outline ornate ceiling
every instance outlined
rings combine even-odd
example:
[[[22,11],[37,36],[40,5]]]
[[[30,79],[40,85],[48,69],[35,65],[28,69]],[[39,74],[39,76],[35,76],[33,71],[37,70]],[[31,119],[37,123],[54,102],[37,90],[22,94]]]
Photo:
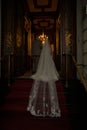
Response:
[[[31,17],[32,26],[32,30],[35,30],[33,31],[38,30],[40,31],[45,30],[49,30],[47,31],[54,30],[55,28],[55,20],[59,12],[58,11],[59,0],[26,0],[26,5],[27,3],[29,14],[30,19]]]

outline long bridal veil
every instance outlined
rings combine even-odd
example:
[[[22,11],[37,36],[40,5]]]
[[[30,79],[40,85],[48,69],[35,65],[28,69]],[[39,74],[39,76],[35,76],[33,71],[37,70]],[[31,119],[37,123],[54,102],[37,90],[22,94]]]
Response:
[[[31,89],[31,91],[29,95],[29,100],[27,108],[27,111],[30,111],[31,114],[37,116],[43,116],[60,117],[61,115],[61,113],[59,105],[58,96],[56,88],[56,83],[55,83],[58,79],[59,81],[59,75],[56,69],[54,62],[52,58],[50,49],[49,45],[48,38],[46,38],[44,47],[43,48],[41,52],[41,53],[38,65],[37,72],[30,77],[34,80],[33,85]]]

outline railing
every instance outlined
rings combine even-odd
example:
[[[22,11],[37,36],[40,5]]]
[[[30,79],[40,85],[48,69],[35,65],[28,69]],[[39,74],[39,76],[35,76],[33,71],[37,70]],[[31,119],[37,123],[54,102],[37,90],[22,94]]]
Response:
[[[74,57],[73,55],[72,58],[72,59],[77,70],[77,72],[83,85],[86,91],[87,91],[87,83],[83,75],[78,67],[78,66]]]

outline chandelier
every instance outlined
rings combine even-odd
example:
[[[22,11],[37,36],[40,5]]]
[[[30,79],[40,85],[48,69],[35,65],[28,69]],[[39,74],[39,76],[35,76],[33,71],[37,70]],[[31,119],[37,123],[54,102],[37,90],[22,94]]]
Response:
[[[43,45],[44,45],[46,37],[47,39],[48,37],[46,35],[45,36],[43,31],[41,36],[40,34],[38,38],[41,40],[42,44]]]

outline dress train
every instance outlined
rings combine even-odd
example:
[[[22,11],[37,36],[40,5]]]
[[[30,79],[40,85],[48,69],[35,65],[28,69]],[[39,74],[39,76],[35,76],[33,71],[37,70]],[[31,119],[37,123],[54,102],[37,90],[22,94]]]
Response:
[[[57,71],[54,63],[50,52],[50,48],[48,43],[48,39],[46,39],[45,44],[41,52],[41,53],[38,65],[37,72],[33,75],[30,77],[34,80],[33,85],[31,89],[31,91],[29,95],[29,100],[27,108],[27,111],[30,111],[31,114],[37,116],[41,116],[46,117],[44,116],[56,117],[60,117],[61,115],[61,113],[59,105],[58,96],[56,88],[56,84],[55,82],[59,79],[59,75]]]

